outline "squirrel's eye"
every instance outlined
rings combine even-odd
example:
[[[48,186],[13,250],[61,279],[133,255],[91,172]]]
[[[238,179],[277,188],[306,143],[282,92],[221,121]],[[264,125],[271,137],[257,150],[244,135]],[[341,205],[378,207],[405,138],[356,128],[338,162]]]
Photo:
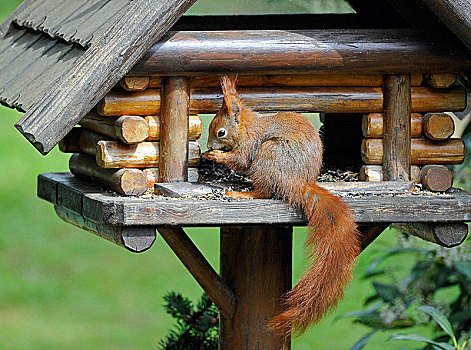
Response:
[[[222,128],[218,130],[217,135],[220,138],[226,136],[226,130],[223,128]]]

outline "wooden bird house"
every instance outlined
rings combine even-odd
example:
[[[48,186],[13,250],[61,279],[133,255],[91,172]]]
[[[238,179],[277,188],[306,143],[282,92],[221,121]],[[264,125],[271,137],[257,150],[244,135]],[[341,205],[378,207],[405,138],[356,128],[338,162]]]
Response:
[[[463,140],[454,137],[453,113],[465,111],[471,66],[471,5],[470,1],[432,0],[349,1],[356,13],[326,15],[182,16],[196,0],[62,0],[24,1],[0,27],[0,103],[26,113],[15,126],[42,155],[58,145],[62,151],[72,153],[69,173],[51,173],[38,175],[38,196],[52,203],[60,218],[137,253],[152,247],[158,231],[221,311],[220,339],[222,349],[280,349],[283,340],[266,329],[266,323],[278,310],[280,296],[291,288],[291,243],[293,226],[307,224],[302,212],[277,199],[228,201],[215,198],[173,198],[189,191],[209,191],[207,186],[198,183],[201,149],[202,115],[214,114],[223,103],[218,75],[237,72],[240,95],[250,107],[261,112],[290,111],[321,114],[326,164],[341,169],[353,169],[359,173],[359,182],[321,182],[322,186],[343,197],[355,213],[364,249],[389,225],[449,248],[461,244],[468,233],[465,223],[471,220],[471,194],[452,188],[452,174],[445,165],[462,163],[465,153]],[[221,272],[217,274],[182,229],[191,226],[221,226]],[[156,182],[161,190],[159,197],[153,194]]]

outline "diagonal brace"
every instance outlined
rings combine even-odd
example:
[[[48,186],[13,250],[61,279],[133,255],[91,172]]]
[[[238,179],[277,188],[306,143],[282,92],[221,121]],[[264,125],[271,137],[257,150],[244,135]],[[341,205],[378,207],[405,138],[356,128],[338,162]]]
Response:
[[[232,319],[236,308],[236,298],[233,292],[225,283],[219,275],[213,268],[187,235],[182,228],[158,228],[158,231],[163,238],[210,298],[218,308],[223,316],[228,319]]]

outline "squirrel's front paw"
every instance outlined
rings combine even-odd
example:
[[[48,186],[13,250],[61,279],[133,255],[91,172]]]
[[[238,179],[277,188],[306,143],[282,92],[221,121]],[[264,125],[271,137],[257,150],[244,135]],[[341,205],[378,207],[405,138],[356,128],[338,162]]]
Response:
[[[224,158],[224,152],[219,150],[210,150],[212,151],[207,151],[204,153],[204,157],[210,160],[212,160],[216,162],[221,162]]]

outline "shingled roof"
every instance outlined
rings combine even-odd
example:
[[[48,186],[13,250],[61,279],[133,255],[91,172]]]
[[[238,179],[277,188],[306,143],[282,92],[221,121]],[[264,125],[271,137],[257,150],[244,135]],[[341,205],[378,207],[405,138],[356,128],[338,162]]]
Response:
[[[28,113],[15,125],[41,153],[46,154],[103,96],[186,11],[197,0],[64,0],[60,2],[53,0],[32,1],[25,0],[6,20],[0,27],[0,103]]]
[[[55,0],[25,0],[0,27],[0,103],[27,113],[15,126],[43,154],[48,153],[58,142],[144,55],[149,48],[158,41],[196,0],[63,0],[59,2]],[[425,3],[471,50],[471,27],[470,0],[416,0]],[[399,2],[406,8],[411,1],[387,0],[392,3]]]

